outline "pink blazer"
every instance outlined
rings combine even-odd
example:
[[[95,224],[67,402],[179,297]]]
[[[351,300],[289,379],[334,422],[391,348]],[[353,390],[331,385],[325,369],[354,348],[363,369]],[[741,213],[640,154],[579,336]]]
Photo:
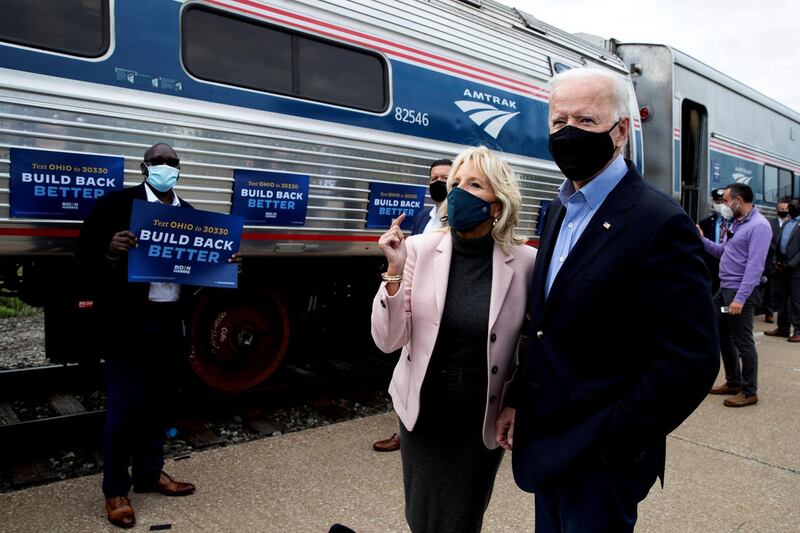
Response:
[[[420,391],[437,337],[446,297],[452,250],[452,240],[449,232],[434,232],[410,237],[405,240],[407,253],[402,290],[390,297],[382,283],[374,299],[372,313],[372,336],[378,348],[387,353],[403,348],[401,356],[394,370],[389,389],[394,408],[405,427],[410,431],[414,428],[420,409]],[[514,246],[509,255],[496,243],[494,247],[488,336],[486,341],[487,357],[487,386],[486,404],[482,435],[485,446],[490,449],[496,448],[495,423],[513,370],[517,343],[525,313],[536,252],[534,248],[523,245]]]

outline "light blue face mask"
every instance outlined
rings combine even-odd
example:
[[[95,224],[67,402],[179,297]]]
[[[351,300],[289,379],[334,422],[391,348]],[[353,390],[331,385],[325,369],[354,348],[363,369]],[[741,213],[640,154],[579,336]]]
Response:
[[[148,175],[146,181],[154,188],[158,191],[164,193],[172,189],[175,185],[179,175],[179,169],[168,165],[162,164],[163,165],[148,166]]]

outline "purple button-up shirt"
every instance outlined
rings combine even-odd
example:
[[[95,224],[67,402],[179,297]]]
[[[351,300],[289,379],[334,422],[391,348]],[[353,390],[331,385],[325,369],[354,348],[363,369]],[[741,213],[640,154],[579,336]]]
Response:
[[[719,272],[720,284],[722,288],[738,290],[734,300],[742,305],[760,282],[772,236],[771,225],[754,205],[747,216],[735,219],[729,230],[734,234],[722,244],[718,244],[706,238],[702,240],[707,253],[720,259]]]

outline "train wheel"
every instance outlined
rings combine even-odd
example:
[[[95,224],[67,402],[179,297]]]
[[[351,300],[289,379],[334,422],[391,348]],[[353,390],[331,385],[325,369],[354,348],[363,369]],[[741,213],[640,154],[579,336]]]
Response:
[[[192,351],[190,363],[195,373],[208,385],[219,390],[238,391],[250,388],[262,382],[276,370],[285,355],[289,339],[289,322],[287,310],[281,298],[273,291],[267,288],[249,288],[245,290],[208,290],[195,307],[192,322]]]

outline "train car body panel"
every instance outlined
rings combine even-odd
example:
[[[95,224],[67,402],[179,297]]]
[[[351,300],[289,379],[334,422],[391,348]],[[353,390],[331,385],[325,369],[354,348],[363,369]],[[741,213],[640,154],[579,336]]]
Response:
[[[779,197],[800,195],[800,114],[778,103],[687,55],[670,47],[661,45],[621,43],[612,48],[631,67],[640,105],[647,108],[650,116],[643,126],[645,144],[646,178],[672,194],[695,220],[703,217],[711,190],[737,181],[753,187],[755,201],[766,215],[772,213]]]
[[[523,197],[521,232],[533,239],[540,212],[564,180],[547,151],[547,83],[554,71],[588,65],[621,74],[631,85],[622,61],[585,41],[490,0],[477,7],[457,0],[345,2],[262,0],[96,0],[64,2],[62,11],[41,0],[14,1],[20,25],[0,25],[0,288],[45,308],[47,351],[52,360],[66,361],[91,350],[73,335],[85,326],[91,296],[80,292],[72,250],[81,222],[79,217],[12,217],[11,150],[45,150],[57,154],[93,154],[123,158],[125,187],[142,181],[139,165],[145,149],[159,141],[173,145],[181,158],[181,176],[175,191],[199,209],[231,213],[237,171],[279,172],[308,178],[309,188],[304,223],[287,226],[256,224],[245,226],[241,250],[246,258],[238,292],[200,293],[195,311],[192,367],[205,382],[226,390],[247,386],[269,374],[283,359],[290,330],[295,353],[326,353],[307,344],[349,346],[352,353],[368,349],[369,334],[353,335],[353,325],[366,323],[382,260],[376,238],[384,228],[368,226],[371,185],[427,187],[429,162],[479,144],[501,151],[519,177]],[[635,120],[628,153],[640,168],[644,161],[640,124]]]
[[[0,114],[6,119],[0,135],[0,254],[67,253],[79,221],[18,220],[9,216],[8,149],[15,146],[124,156],[126,186],[139,182],[138,162],[145,147],[162,139],[174,145],[184,161],[178,193],[200,208],[223,212],[230,210],[234,169],[277,170],[310,176],[310,201],[306,226],[291,228],[247,227],[245,253],[252,255],[283,253],[377,254],[376,246],[363,237],[377,233],[364,228],[369,182],[426,184],[427,162],[443,155],[453,155],[466,145],[482,144],[505,153],[520,175],[524,192],[523,230],[532,236],[541,200],[552,198],[560,178],[547,150],[546,85],[555,61],[568,67],[589,64],[622,72],[622,63],[579,39],[543,24],[544,32],[530,32],[514,11],[488,1],[480,11],[459,2],[372,2],[366,6],[356,3],[223,1],[109,0],[109,49],[98,58],[76,57],[14,44],[0,43]],[[195,12],[260,29],[284,31],[362,51],[384,64],[386,99],[383,109],[365,110],[202,79],[191,74],[185,63],[190,42],[185,23]],[[641,145],[633,135],[631,152],[641,161]],[[280,242],[301,241],[303,246],[277,246]]]

